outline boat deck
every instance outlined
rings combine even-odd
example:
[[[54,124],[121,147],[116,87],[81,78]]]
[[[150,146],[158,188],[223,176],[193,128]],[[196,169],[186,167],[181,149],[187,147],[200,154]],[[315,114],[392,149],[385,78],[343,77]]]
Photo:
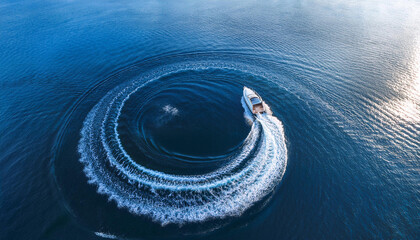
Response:
[[[262,104],[256,104],[258,105],[254,105],[253,108],[253,112],[254,114],[261,113],[265,112],[264,108]]]

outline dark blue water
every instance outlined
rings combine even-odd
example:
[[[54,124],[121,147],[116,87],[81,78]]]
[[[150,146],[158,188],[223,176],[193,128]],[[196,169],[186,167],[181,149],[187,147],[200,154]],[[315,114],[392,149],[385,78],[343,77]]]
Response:
[[[234,239],[418,239],[420,235],[420,5],[417,1],[398,1],[390,3],[355,1],[208,1],[25,1],[0,1],[0,225],[0,239],[179,239],[183,238]],[[253,119],[241,103],[242,86],[249,86],[260,94],[273,113]]]

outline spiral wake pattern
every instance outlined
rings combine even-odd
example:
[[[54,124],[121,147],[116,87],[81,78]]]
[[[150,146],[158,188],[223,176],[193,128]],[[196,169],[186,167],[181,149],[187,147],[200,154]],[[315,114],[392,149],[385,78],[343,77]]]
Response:
[[[132,95],[140,92],[149,85],[154,83],[158,76],[151,74],[146,77],[128,82],[115,88],[102,98],[90,112],[84,122],[78,148],[80,155],[80,161],[84,166],[84,171],[90,183],[96,185],[99,193],[106,195],[110,200],[114,200],[119,207],[128,209],[131,213],[148,217],[162,225],[194,223],[240,215],[272,192],[283,176],[287,162],[287,151],[282,123],[274,116],[265,114],[256,116],[252,123],[251,129],[245,140],[233,151],[218,157],[223,164],[209,173],[186,175],[169,173],[144,166],[131,157],[120,138],[119,127],[119,121],[123,107]],[[244,106],[245,112],[245,117],[253,119],[248,110]],[[165,106],[166,110],[176,111],[169,106]]]

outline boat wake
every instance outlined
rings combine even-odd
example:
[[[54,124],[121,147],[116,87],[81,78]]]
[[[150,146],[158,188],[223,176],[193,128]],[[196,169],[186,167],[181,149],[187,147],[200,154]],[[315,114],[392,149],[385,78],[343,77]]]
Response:
[[[78,147],[80,155],[80,161],[84,166],[84,171],[90,183],[97,186],[97,191],[115,202],[119,207],[128,209],[131,213],[148,217],[162,225],[173,224],[183,225],[189,223],[194,223],[240,215],[270,194],[281,180],[285,171],[287,160],[287,152],[284,133],[282,124],[276,117],[266,114],[256,116],[252,123],[251,130],[241,146],[228,156],[223,156],[223,166],[211,172],[199,175],[177,175],[145,167],[134,160],[126,151],[119,137],[118,126],[118,121],[125,103],[132,94],[140,90],[153,81],[134,82],[112,89],[90,112],[84,122]],[[175,109],[167,107],[168,112],[175,113]],[[249,110],[245,107],[245,115],[250,114]]]

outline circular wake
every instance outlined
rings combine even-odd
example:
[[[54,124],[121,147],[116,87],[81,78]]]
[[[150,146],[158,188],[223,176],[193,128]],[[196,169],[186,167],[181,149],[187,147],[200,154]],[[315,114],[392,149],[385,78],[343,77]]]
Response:
[[[110,200],[114,200],[119,207],[127,208],[132,213],[148,217],[162,225],[174,223],[180,225],[240,215],[272,192],[281,179],[285,171],[287,160],[287,153],[282,123],[276,117],[266,114],[256,116],[248,135],[241,145],[227,154],[218,157],[218,161],[223,163],[217,169],[207,173],[196,175],[187,175],[175,174],[146,167],[131,157],[125,148],[121,140],[119,130],[119,121],[122,110],[132,95],[138,94],[149,85],[153,85],[155,80],[163,76],[150,74],[140,79],[134,80],[119,86],[112,90],[96,104],[85,119],[81,133],[78,149],[81,156],[80,160],[84,165],[84,171],[90,183],[97,185],[99,193],[107,195]],[[178,114],[178,109],[165,105],[164,110],[174,115]],[[245,107],[245,114],[249,118],[249,112]],[[189,67],[184,66],[184,72]]]

